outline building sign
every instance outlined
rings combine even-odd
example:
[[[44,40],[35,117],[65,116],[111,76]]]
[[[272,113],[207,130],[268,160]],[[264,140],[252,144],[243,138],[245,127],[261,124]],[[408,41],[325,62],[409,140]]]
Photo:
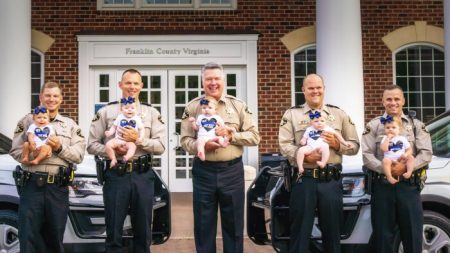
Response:
[[[207,43],[209,44],[201,43],[165,44],[159,43],[137,44],[128,43],[124,45],[110,44],[101,44],[99,43],[94,46],[94,52],[95,58],[134,58],[138,57],[147,58],[158,58],[160,57],[165,58],[169,57],[178,58],[196,58],[241,57],[242,55],[242,43]]]

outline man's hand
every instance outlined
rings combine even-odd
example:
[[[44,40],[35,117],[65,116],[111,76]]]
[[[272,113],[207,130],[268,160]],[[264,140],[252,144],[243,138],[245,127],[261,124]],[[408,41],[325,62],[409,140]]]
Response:
[[[391,169],[391,173],[393,177],[397,177],[402,175],[407,172],[406,166],[407,165],[403,163],[398,161],[393,161],[392,164]]]
[[[304,162],[312,164],[316,164],[316,162],[321,160],[321,153],[317,150],[315,150],[310,153],[310,154],[305,156],[304,158]]]
[[[218,143],[218,139],[214,139],[216,140],[212,140],[205,143],[205,151],[210,152],[208,151],[213,151],[221,147],[222,146]]]
[[[51,147],[53,151],[55,151],[59,149],[60,149],[61,145],[60,141],[58,137],[54,135],[48,137],[47,144]]]
[[[230,141],[232,137],[232,131],[228,128],[224,126],[219,126],[221,125],[217,126],[215,132],[217,136],[220,136],[227,137]]]
[[[321,135],[321,136],[328,145],[333,149],[337,151],[338,151],[340,147],[340,143],[338,139],[337,139],[333,133],[325,131],[323,131]]]
[[[127,142],[131,142],[135,143],[138,138],[138,133],[135,129],[131,128],[118,127],[117,130],[118,131],[120,136],[122,136],[123,140]]]

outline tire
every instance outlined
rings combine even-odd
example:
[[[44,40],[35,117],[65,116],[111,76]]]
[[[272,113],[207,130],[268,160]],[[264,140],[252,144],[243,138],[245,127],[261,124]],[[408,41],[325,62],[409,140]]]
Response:
[[[9,253],[16,253],[20,252],[20,246],[18,236],[18,214],[16,211],[8,210],[0,210],[0,252]]]
[[[450,252],[450,220],[446,217],[439,213],[425,210],[424,213],[424,239],[422,249],[425,252]],[[402,253],[404,252],[403,247],[400,240],[400,235],[401,234],[397,233],[394,244],[394,252]]]

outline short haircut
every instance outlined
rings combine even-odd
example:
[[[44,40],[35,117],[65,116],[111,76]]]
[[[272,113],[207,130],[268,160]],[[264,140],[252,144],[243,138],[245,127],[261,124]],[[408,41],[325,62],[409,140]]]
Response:
[[[137,73],[142,79],[142,77],[141,73],[137,70],[132,68],[125,70],[122,75],[122,78],[126,73],[130,73],[134,74]]]
[[[214,69],[220,69],[223,73],[223,66],[217,63],[213,62],[209,62],[205,64],[202,68],[201,73],[203,77],[205,71],[207,70]]]
[[[60,85],[61,84],[59,84],[55,82],[47,82],[42,86],[40,94],[44,94],[43,93],[46,88],[57,88],[59,89],[61,94],[62,94],[62,89]]]
[[[385,86],[384,91],[387,91],[396,90],[396,89],[401,91],[403,94],[403,90],[401,86],[394,84],[390,85]]]

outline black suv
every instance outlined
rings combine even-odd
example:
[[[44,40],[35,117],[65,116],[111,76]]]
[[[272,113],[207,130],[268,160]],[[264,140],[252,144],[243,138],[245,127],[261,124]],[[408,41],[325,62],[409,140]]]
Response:
[[[289,196],[289,176],[290,170],[285,159],[277,154],[272,155],[262,155],[261,167],[257,176],[247,191],[247,233],[250,239],[257,244],[271,244],[277,252],[287,252],[289,240]],[[427,171],[428,178],[425,186],[421,193],[424,212],[424,232],[423,252],[450,253],[450,110],[427,123],[427,127],[431,135],[434,155]],[[366,191],[367,183],[363,169],[361,157],[355,156],[351,157],[344,157],[343,166],[343,180],[344,224],[341,236],[342,252],[370,252],[370,240],[372,232],[370,217],[370,196]],[[316,218],[312,233],[310,248],[311,252],[323,252],[321,241],[321,233]],[[395,242],[394,252],[404,252],[398,232]]]
[[[73,184],[70,188],[70,196],[69,194],[70,207],[69,218],[67,222],[64,237],[64,243],[66,252],[105,252],[104,242],[106,235],[102,187],[97,181],[95,173],[96,169],[94,157],[90,155],[86,155],[82,163],[77,168]],[[8,152],[11,146],[11,140],[2,134],[0,134],[0,252],[11,253],[20,252],[18,236],[18,210],[19,198],[12,175],[12,171],[19,164],[9,156]],[[153,244],[161,244],[165,242],[169,239],[171,231],[171,215],[170,192],[158,173],[154,171],[155,175],[155,191],[153,207],[153,222],[152,226],[153,236]],[[132,236],[131,223],[128,215],[124,223],[124,240],[126,245],[130,245]]]

